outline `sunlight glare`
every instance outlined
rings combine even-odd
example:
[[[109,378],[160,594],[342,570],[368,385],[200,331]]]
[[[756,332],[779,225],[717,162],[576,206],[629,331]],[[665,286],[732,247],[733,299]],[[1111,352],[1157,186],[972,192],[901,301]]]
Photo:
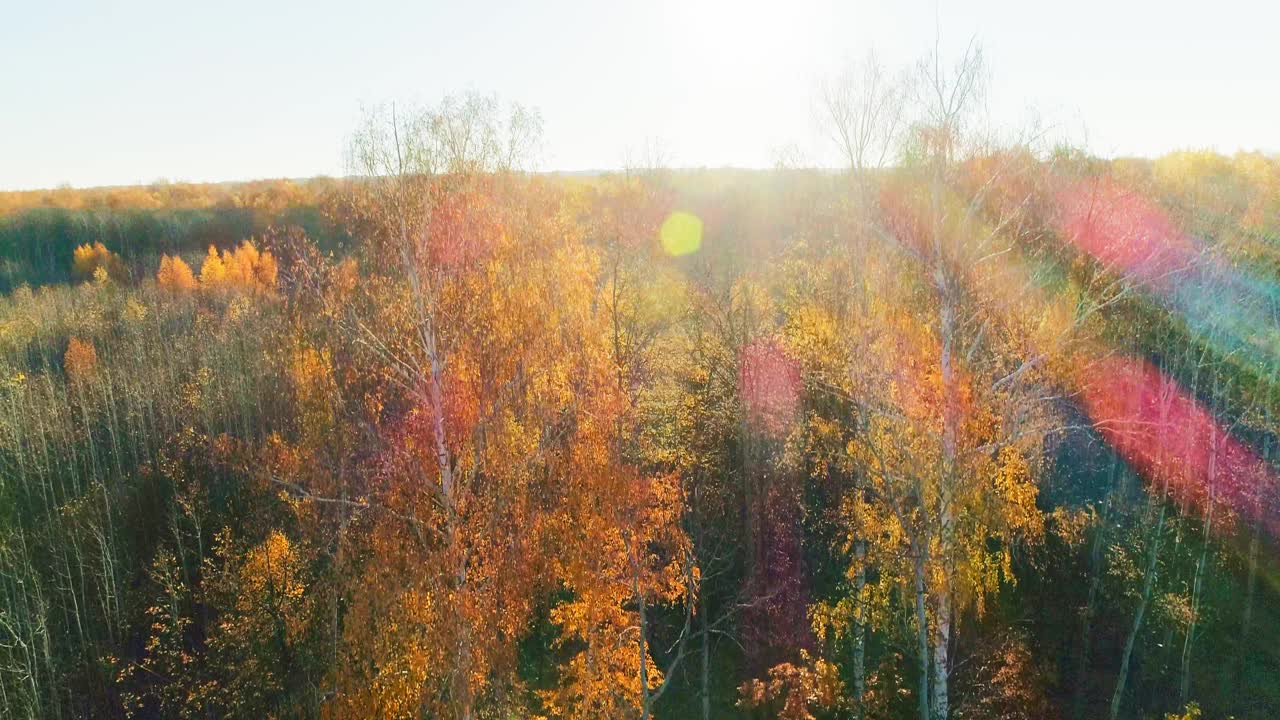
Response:
[[[687,212],[677,211],[669,215],[660,228],[659,235],[663,249],[670,255],[678,257],[695,252],[700,248],[702,237],[703,223],[697,216]]]

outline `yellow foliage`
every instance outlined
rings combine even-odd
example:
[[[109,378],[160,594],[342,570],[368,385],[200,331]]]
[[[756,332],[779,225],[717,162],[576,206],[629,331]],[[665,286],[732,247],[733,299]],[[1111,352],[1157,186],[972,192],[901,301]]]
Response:
[[[258,604],[269,598],[274,598],[275,602],[293,603],[303,598],[305,587],[299,576],[302,570],[301,561],[288,538],[283,533],[273,530],[262,543],[247,553],[239,570],[239,588],[241,595],[236,606],[244,613],[254,612]]]
[[[1038,489],[1031,476],[1030,465],[1019,450],[1011,446],[1005,446],[998,451],[996,482],[997,497],[1005,504],[1003,516],[1008,527],[1020,538],[1035,541],[1042,538],[1044,530],[1044,517],[1035,505]]]
[[[148,313],[147,307],[135,298],[129,298],[125,305],[124,316],[129,322],[138,323],[144,320]]]
[[[211,244],[200,272],[200,283],[207,288],[217,287],[224,284],[227,274],[226,268],[215,247]]]
[[[333,376],[330,352],[326,349],[321,351],[308,347],[300,347],[294,351],[289,363],[288,374],[295,391],[299,408],[299,424],[302,429],[304,438],[314,443],[320,442],[333,421],[333,412],[331,402],[337,391]]]
[[[1049,513],[1046,519],[1050,522],[1055,535],[1070,547],[1075,548],[1082,546],[1086,538],[1086,534],[1091,525],[1097,521],[1096,514],[1092,508],[1073,510],[1066,507],[1059,507]]]
[[[1203,199],[1203,194],[1206,189],[1213,186],[1221,186],[1224,180],[1229,178],[1232,173],[1232,160],[1211,150],[1173,152],[1157,159],[1152,164],[1153,179],[1165,190],[1185,200]]]
[[[117,282],[123,282],[127,277],[127,271],[120,257],[108,249],[100,242],[78,246],[73,253],[73,277],[78,280],[90,280],[100,270],[106,273],[107,277]]]
[[[233,252],[224,249],[220,256],[215,246],[210,246],[200,273],[200,284],[207,289],[218,289],[231,288],[254,291],[258,290],[269,291],[275,288],[278,269],[276,262],[271,252],[260,252],[251,241],[246,240]]]
[[[1197,702],[1189,702],[1181,713],[1169,713],[1165,715],[1165,720],[1199,720],[1201,717],[1201,711]]]
[[[276,261],[272,253],[268,252],[264,252],[259,255],[257,261],[254,266],[254,281],[261,287],[268,289],[274,288],[276,284],[278,269]]]

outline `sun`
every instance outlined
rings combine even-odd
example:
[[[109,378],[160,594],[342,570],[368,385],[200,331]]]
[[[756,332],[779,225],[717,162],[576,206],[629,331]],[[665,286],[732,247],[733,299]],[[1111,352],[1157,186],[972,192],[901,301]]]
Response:
[[[779,58],[778,53],[783,45],[791,44],[796,16],[794,7],[788,4],[758,0],[695,0],[685,3],[677,3],[668,9],[682,62],[687,62],[690,70],[714,73],[757,71]]]

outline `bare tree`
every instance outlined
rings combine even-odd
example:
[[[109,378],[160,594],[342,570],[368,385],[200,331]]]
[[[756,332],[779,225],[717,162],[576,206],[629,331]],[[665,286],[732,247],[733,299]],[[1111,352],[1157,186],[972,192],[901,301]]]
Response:
[[[541,115],[535,110],[516,103],[505,105],[493,96],[470,93],[446,96],[436,107],[384,105],[369,109],[362,125],[353,137],[349,147],[348,166],[353,174],[367,178],[391,179],[402,176],[461,175],[520,171],[530,169],[538,148],[542,131]]]
[[[910,86],[913,104],[920,115],[913,128],[911,140],[915,145],[914,149],[935,168],[935,175],[956,162],[963,150],[962,143],[967,136],[973,136],[977,107],[984,101],[987,82],[987,69],[982,47],[975,39],[971,39],[964,52],[952,66],[945,66],[937,42],[932,53],[917,64],[914,80]]]
[[[894,151],[902,125],[904,102],[907,97],[907,83],[902,75],[892,76],[880,62],[874,52],[869,52],[862,61],[849,63],[841,73],[823,87],[817,113],[831,140],[836,144],[848,169],[865,186],[867,173],[884,167]]]

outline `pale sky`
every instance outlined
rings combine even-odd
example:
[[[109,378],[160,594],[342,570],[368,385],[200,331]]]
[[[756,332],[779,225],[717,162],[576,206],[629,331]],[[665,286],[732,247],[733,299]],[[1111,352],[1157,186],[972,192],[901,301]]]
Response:
[[[1171,1],[1081,0],[1045,3],[1028,0],[843,0],[587,0],[359,1],[0,0],[0,189],[145,183],[160,179],[202,181],[343,174],[344,143],[365,105],[389,101],[433,103],[449,92],[475,90],[536,107],[545,119],[542,170],[618,168],[632,151],[657,142],[672,166],[770,166],[782,148],[794,145],[814,163],[829,157],[813,121],[812,102],[819,80],[874,48],[888,64],[908,63],[930,51],[939,27],[944,54],[956,54],[974,35],[985,46],[990,68],[989,115],[998,126],[1025,126],[1033,110],[1059,133],[1103,155],[1156,155],[1183,147],[1280,151],[1280,5],[1262,0]]]

